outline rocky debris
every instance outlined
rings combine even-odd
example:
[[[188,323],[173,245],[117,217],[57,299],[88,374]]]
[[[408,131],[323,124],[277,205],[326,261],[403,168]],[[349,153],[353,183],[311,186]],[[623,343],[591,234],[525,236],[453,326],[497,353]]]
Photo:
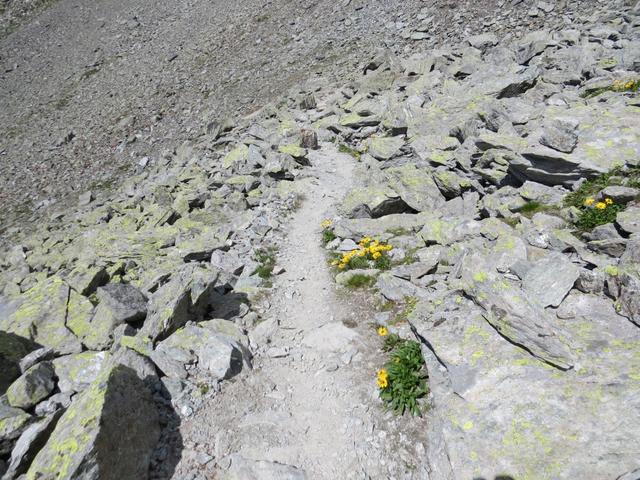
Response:
[[[640,139],[634,129],[638,104],[631,94],[610,89],[615,80],[633,78],[637,71],[635,19],[628,6],[616,4],[605,17],[560,16],[561,7],[539,1],[530,13],[532,25],[548,24],[546,30],[521,29],[505,37],[493,22],[478,36],[461,28],[462,45],[449,41],[426,51],[380,51],[350,78],[314,77],[278,102],[235,121],[202,117],[185,142],[151,158],[110,196],[90,195],[31,231],[13,232],[23,239],[0,255],[0,387],[7,391],[0,401],[0,457],[17,459],[7,467],[33,478],[59,472],[60,478],[145,478],[151,461],[152,478],[171,476],[171,448],[180,450],[177,425],[231,385],[243,385],[253,355],[286,363],[322,352],[321,373],[334,372],[351,363],[364,337],[348,326],[351,319],[327,317],[327,322],[296,333],[296,347],[270,344],[281,331],[280,318],[259,323],[275,269],[275,248],[287,234],[287,216],[318,180],[308,166],[356,164],[333,225],[329,253],[351,251],[365,235],[393,244],[388,271],[354,270],[337,274],[336,282],[347,285],[355,275],[370,275],[379,304],[404,303],[410,307],[403,313],[425,342],[423,352],[429,368],[433,424],[425,459],[435,478],[541,474],[541,478],[576,478],[632,472],[637,456],[627,448],[640,426],[637,415],[619,416],[634,405],[640,299],[637,190],[624,176],[637,167]],[[581,210],[564,203],[586,180],[616,168],[617,183],[594,192],[595,198],[626,206],[614,221],[580,235],[573,226]],[[224,458],[211,450],[200,466],[216,465],[234,478],[304,478],[304,472],[291,466],[239,457]],[[424,14],[416,27],[399,20],[388,28],[405,40],[433,47],[439,21]],[[134,132],[135,118],[122,118],[122,152],[151,138]],[[511,4],[503,19],[520,18],[523,9]],[[62,415],[49,439],[44,420]],[[453,14],[456,26],[470,21],[463,8]],[[83,139],[78,135],[55,147],[63,149]],[[285,390],[273,388],[268,398],[282,399]],[[293,299],[299,291],[294,284],[283,294]],[[170,53],[172,66],[188,53]],[[399,468],[389,466],[389,476],[398,476]]]
[[[227,335],[220,328],[220,323],[215,321],[210,321],[186,326],[159,343],[156,348],[151,354],[151,358],[164,374],[173,378],[185,379],[189,377],[200,377],[214,381],[228,379],[238,374],[245,365],[250,366],[250,355],[247,349],[239,343],[237,339]]]
[[[2,478],[7,480],[11,480],[26,472],[26,470],[37,453],[45,444],[56,425],[63,412],[60,410],[29,425],[18,439],[15,446],[12,451],[10,461],[6,472]]]
[[[60,419],[46,444],[37,454],[27,473],[27,478],[37,478],[55,475],[59,478],[70,479],[82,474],[88,478],[147,478],[150,458],[160,433],[157,411],[150,392],[133,370],[121,366],[106,370],[90,387],[78,395]]]

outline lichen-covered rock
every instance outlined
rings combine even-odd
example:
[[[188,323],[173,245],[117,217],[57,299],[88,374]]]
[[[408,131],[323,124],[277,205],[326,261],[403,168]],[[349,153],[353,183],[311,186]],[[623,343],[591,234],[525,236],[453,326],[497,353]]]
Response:
[[[443,205],[445,201],[428,169],[418,168],[413,164],[407,164],[400,167],[391,168],[386,170],[385,174],[391,187],[409,207],[419,212],[426,211],[432,211]]]
[[[141,320],[146,316],[147,302],[146,296],[138,289],[132,285],[111,283],[97,289],[97,296],[104,313],[109,312],[111,317],[119,324],[126,322],[135,322]]]
[[[6,396],[2,395],[0,398],[0,455],[5,456],[9,454],[13,448],[15,442],[34,419],[31,415],[18,408],[11,407],[8,402]]]
[[[249,365],[250,354],[236,339],[217,332],[215,323],[202,322],[196,325],[189,325],[179,330],[158,344],[156,348],[150,355],[152,359],[162,372],[171,377],[185,379],[190,375],[201,375],[212,379],[219,380],[230,378],[240,372],[245,364]]]
[[[404,144],[404,138],[397,136],[395,137],[372,137],[368,142],[368,152],[370,155],[378,160],[385,161],[390,159],[399,154],[401,148]]]
[[[6,394],[7,400],[11,406],[24,409],[29,409],[48,397],[52,392],[56,385],[54,378],[55,373],[51,362],[42,362],[29,369],[8,387]]]
[[[555,252],[535,263],[532,269],[528,271],[523,280],[523,289],[527,296],[539,304],[544,307],[551,306],[557,307],[573,287],[580,274],[577,266],[567,259],[564,255]]]
[[[196,264],[188,264],[176,273],[170,280],[151,296],[148,314],[143,326],[138,335],[141,338],[147,338],[153,341],[164,339],[173,332],[184,325],[190,320],[197,320],[208,303],[208,297],[216,283],[218,276],[217,270],[200,266]]]
[[[640,233],[640,207],[635,206],[631,206],[623,211],[618,213],[616,220],[616,224],[625,232],[629,234]]]
[[[60,354],[72,353],[81,351],[82,347],[77,337],[67,328],[69,323],[87,321],[91,314],[91,303],[75,292],[60,278],[55,275],[40,282],[24,293],[11,301],[8,309],[10,313],[0,320],[0,329],[31,340],[40,345],[50,347]]]
[[[81,392],[97,378],[105,361],[109,360],[110,354],[107,352],[101,352],[87,351],[81,353],[69,355],[57,358],[52,361],[56,377],[58,377],[58,387],[61,392]]]
[[[369,186],[355,189],[350,192],[343,201],[341,208],[349,218],[377,218],[396,213],[401,213],[407,210],[407,204],[400,198],[398,194],[388,187]]]
[[[47,443],[37,454],[26,475],[28,480],[51,478],[62,480],[79,478],[90,479],[147,479],[151,454],[159,438],[160,430],[157,411],[151,395],[147,388],[132,369],[122,366],[116,366],[105,371],[84,391],[79,394],[58,422]]]

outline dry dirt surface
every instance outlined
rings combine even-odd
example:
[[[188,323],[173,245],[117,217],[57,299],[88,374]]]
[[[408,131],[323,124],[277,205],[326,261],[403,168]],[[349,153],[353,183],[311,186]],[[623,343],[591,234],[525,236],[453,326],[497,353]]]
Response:
[[[395,51],[430,48],[479,31],[507,32],[517,36],[533,27],[572,20],[565,12],[588,11],[590,2],[558,2],[551,13],[535,9],[536,2],[483,0],[478,2],[430,0],[338,1],[243,0],[239,2],[194,0],[179,0],[167,3],[148,0],[86,2],[78,0],[42,1],[2,0],[0,11],[0,200],[0,235],[19,225],[23,228],[77,200],[78,194],[90,189],[97,194],[117,187],[121,178],[177,147],[182,140],[203,134],[210,122],[250,112],[288,91],[301,80],[316,76],[338,78],[369,61],[377,49],[385,47]]]

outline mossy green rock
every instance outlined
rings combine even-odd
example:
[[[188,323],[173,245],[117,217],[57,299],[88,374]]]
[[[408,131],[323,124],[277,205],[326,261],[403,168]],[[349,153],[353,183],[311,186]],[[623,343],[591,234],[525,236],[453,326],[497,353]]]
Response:
[[[374,137],[368,140],[368,153],[375,158],[382,161],[390,159],[399,154],[401,148],[404,144],[404,140],[403,137],[398,136],[394,137]]]
[[[56,376],[58,377],[58,387],[61,392],[80,392],[89,386],[98,376],[105,361],[110,358],[110,354],[107,352],[86,351],[81,353],[69,355],[57,358],[52,361]]]
[[[42,346],[49,347],[62,354],[72,353],[81,351],[82,347],[78,339],[67,327],[67,319],[79,319],[88,314],[88,305],[80,300],[81,296],[71,290],[69,286],[59,277],[54,276],[40,282],[18,297],[13,299],[9,307],[9,315],[0,320],[0,329],[32,340]]]
[[[24,409],[29,409],[48,397],[55,388],[54,373],[53,366],[48,362],[42,362],[32,367],[11,384],[6,393],[9,404],[13,407]]]
[[[229,168],[236,164],[247,160],[249,152],[249,149],[246,145],[242,144],[232,150],[224,157],[223,162],[223,168]]]
[[[26,475],[28,480],[46,479],[67,480],[74,479],[99,480],[147,479],[150,459],[160,433],[157,411],[150,392],[132,369],[119,365],[106,370],[84,391],[78,395],[59,421],[49,440],[35,458]]]
[[[307,150],[301,147],[294,144],[290,144],[286,145],[282,145],[278,147],[279,152],[290,155],[295,158],[298,159],[306,157],[307,153]]]
[[[390,185],[400,196],[405,203],[415,210],[420,211],[432,211],[443,205],[445,200],[438,188],[429,170],[422,168],[418,168],[413,164],[407,164],[403,166],[387,169],[385,173],[388,179]]]

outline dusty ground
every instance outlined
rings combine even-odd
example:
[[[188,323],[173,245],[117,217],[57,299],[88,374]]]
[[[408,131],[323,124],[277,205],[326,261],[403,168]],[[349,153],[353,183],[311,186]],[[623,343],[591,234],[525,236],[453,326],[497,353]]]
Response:
[[[3,0],[3,26],[11,23],[11,33],[0,39],[0,205],[0,232],[15,224],[36,220],[40,214],[61,209],[66,201],[75,202],[79,192],[110,190],[145,157],[152,161],[166,149],[174,149],[183,140],[201,134],[211,120],[252,111],[279,96],[301,80],[317,75],[341,77],[369,59],[376,48],[385,47],[395,50],[427,48],[478,31],[512,29],[516,34],[531,26],[560,21],[564,2],[560,2],[552,14],[529,18],[526,11],[532,2],[486,0],[482,2],[395,0],[372,2],[356,0],[302,2],[253,0],[238,2],[194,0],[179,0],[165,4],[149,0],[85,2],[66,0],[32,3]],[[590,2],[580,2],[586,11]]]

